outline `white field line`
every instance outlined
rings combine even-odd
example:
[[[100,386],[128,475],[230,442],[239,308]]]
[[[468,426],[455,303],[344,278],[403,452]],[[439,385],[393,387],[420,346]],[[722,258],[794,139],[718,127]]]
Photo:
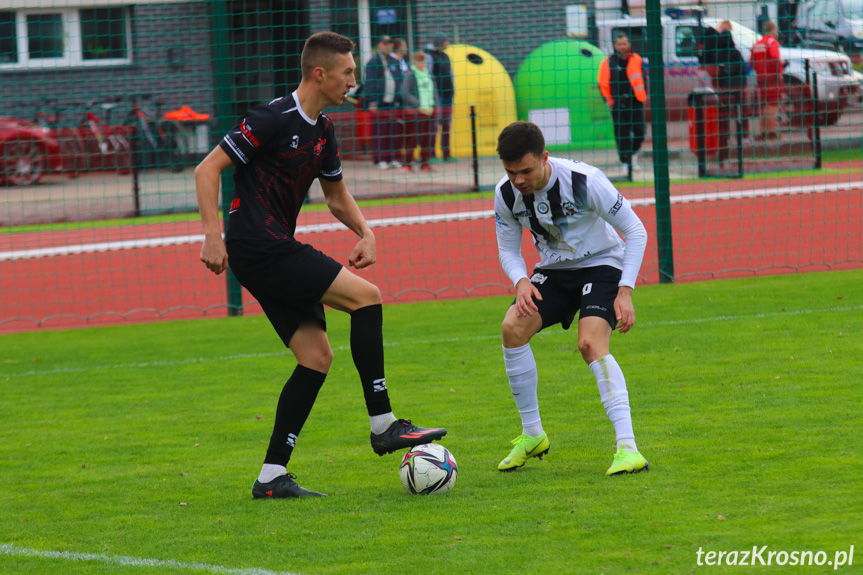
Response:
[[[216,362],[220,363],[248,359],[259,359],[279,357],[289,358],[289,352],[285,350],[277,352],[236,354],[206,357],[195,357],[177,360],[140,362],[121,364],[106,364],[81,367],[58,368],[41,370],[34,370],[18,373],[0,373],[0,380],[8,381],[13,378],[38,377],[111,370],[171,367],[183,365],[202,364]],[[762,313],[745,315],[726,315],[713,317],[695,318],[649,322],[639,322],[636,326],[645,329],[656,326],[683,325],[735,321],[748,321],[754,319],[825,313],[855,312],[863,310],[863,305]],[[496,332],[492,334],[460,337],[442,338],[431,340],[415,340],[396,342],[385,342],[384,347],[421,346],[426,349],[433,344],[464,343],[474,341],[499,340],[501,336]],[[566,336],[571,332],[561,330],[539,332],[536,337],[540,338]],[[333,346],[334,351],[348,351],[350,346]]]
[[[58,246],[43,248],[6,251],[0,252],[0,262],[45,257],[52,257],[90,253],[193,244],[203,242],[204,236],[200,234],[190,235]],[[670,197],[670,202],[674,204],[745,199],[774,196],[808,194],[845,191],[863,189],[863,181],[858,182],[842,182],[813,186],[802,186],[691,194]],[[459,221],[489,218],[494,216],[493,210],[474,211],[389,218],[369,220],[369,225],[373,228],[379,228],[403,225],[424,224],[446,221]],[[337,222],[296,227],[296,234],[305,234],[347,230],[343,224]],[[655,198],[637,198],[630,201],[636,207],[655,205]]]
[[[235,569],[195,562],[186,562],[171,560],[163,560],[99,554],[69,552],[45,551],[29,548],[19,547],[9,544],[0,544],[0,555],[24,557],[30,557],[79,562],[84,561],[91,561],[103,564],[127,567],[167,568],[191,571],[201,571],[218,575],[296,575],[290,573],[257,568],[243,569]]]
[[[190,244],[203,242],[204,234],[190,235],[83,244],[0,252],[0,262],[13,260],[60,256],[89,253]],[[493,211],[462,212],[369,220],[369,225],[374,228],[388,227],[401,225],[433,223],[443,221],[456,221],[478,219],[493,216]],[[296,227],[296,234],[322,233],[349,229],[339,222],[301,226]]]

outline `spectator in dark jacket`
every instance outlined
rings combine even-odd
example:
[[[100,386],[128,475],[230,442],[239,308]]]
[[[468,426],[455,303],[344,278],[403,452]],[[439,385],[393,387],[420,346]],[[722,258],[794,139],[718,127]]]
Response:
[[[433,48],[427,52],[429,59],[429,69],[435,84],[437,96],[437,104],[435,112],[435,133],[440,127],[441,133],[441,148],[443,161],[449,161],[453,159],[451,155],[450,140],[455,89],[454,76],[450,59],[444,51],[451,43],[445,34],[436,34],[433,40]]]
[[[787,45],[792,43],[793,37],[793,26],[798,7],[797,0],[778,0],[777,9],[777,16],[779,32],[779,40],[782,45]]]
[[[391,60],[388,56],[393,47],[393,40],[388,36],[383,36],[378,40],[376,53],[367,62],[364,71],[364,82],[362,91],[364,107],[370,111],[371,128],[371,151],[374,163],[381,169],[387,169],[392,165],[393,157],[393,144],[392,140],[394,117],[394,109],[397,103],[396,99],[398,86],[392,71]]]
[[[720,23],[717,30],[707,29],[701,59],[702,64],[714,66],[715,73],[714,83],[719,99],[719,137],[720,141],[719,156],[720,164],[728,158],[729,142],[732,132],[732,119],[738,118],[738,107],[742,104],[743,90],[745,88],[747,71],[744,59],[734,43],[731,33],[733,24],[726,20]]]
[[[396,94],[392,122],[392,153],[391,167],[396,168],[404,167],[400,161],[406,144],[406,124],[409,120],[409,110],[411,106],[405,102],[405,80],[410,73],[409,62],[407,61],[408,47],[405,39],[397,37],[393,39],[392,49],[387,60],[390,70],[396,84]]]

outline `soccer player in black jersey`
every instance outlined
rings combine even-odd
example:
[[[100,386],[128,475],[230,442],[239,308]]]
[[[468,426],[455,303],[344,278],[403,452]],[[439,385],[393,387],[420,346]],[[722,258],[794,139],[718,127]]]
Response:
[[[351,353],[360,377],[371,424],[371,445],[378,455],[439,439],[447,433],[444,428],[421,428],[404,419],[396,419],[391,410],[384,373],[381,295],[379,289],[315,248],[294,239],[297,217],[314,179],[318,177],[330,212],[360,238],[347,263],[358,270],[374,264],[376,257],[375,237],[344,183],[333,124],[321,111],[327,106],[340,104],[355,84],[352,40],[331,32],[321,32],[307,39],[301,56],[302,80],[296,92],[250,110],[195,170],[197,195],[205,236],[199,259],[213,272],[220,275],[229,265],[240,282],[258,301],[280,337],[299,363],[286,383],[278,401],[274,427],[260,475],[251,489],[254,499],[323,496],[298,485],[286,468],[298,437],[332,363],[333,354],[327,335],[323,304],[351,314]],[[223,242],[218,209],[220,173],[233,165],[236,186]]]

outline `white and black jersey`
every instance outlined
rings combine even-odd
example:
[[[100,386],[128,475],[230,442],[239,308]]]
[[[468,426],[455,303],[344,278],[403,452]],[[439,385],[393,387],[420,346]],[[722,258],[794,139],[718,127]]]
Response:
[[[548,157],[551,173],[548,183],[543,189],[527,195],[521,194],[505,176],[498,184],[495,193],[496,229],[500,260],[504,271],[514,284],[528,276],[526,266],[521,254],[522,228],[530,230],[541,260],[536,269],[577,269],[608,265],[623,271],[619,285],[634,288],[647,242],[647,236],[644,226],[628,202],[599,169],[584,163],[558,158]]]

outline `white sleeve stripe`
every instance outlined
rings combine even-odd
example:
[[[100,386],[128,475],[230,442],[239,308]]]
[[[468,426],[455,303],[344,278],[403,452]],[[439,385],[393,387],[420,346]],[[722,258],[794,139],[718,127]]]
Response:
[[[230,137],[225,136],[224,140],[235,154],[240,161],[244,164],[248,164],[248,159],[242,151]]]

